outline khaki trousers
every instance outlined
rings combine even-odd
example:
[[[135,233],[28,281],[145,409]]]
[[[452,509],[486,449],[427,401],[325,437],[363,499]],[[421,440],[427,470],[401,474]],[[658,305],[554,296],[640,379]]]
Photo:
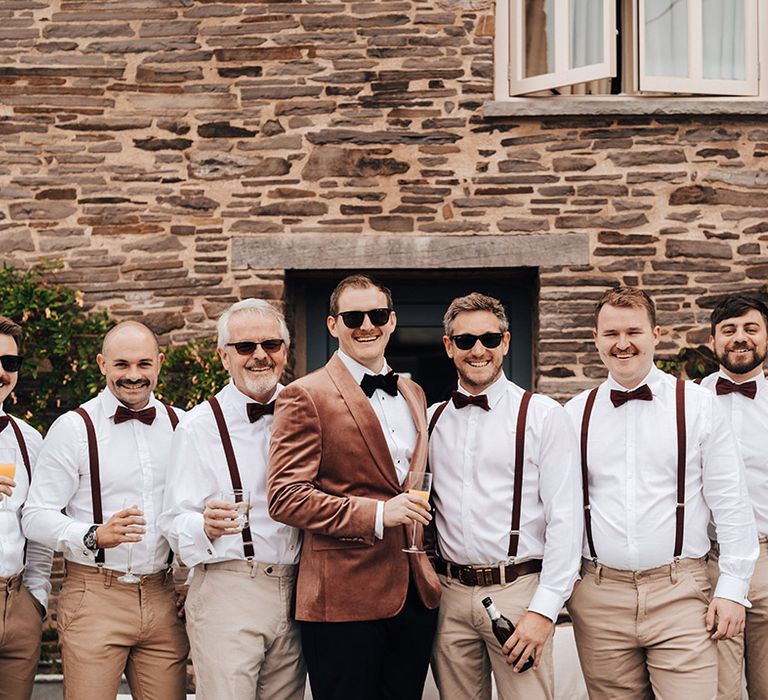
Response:
[[[195,567],[186,606],[187,622],[196,677],[196,697],[200,700],[300,700],[304,697],[306,672],[301,650],[299,628],[292,615],[296,566],[247,563],[241,559]]]
[[[22,575],[5,578],[0,577],[0,606],[2,610],[2,619],[0,619],[0,700],[28,700],[31,696],[34,679],[39,660],[42,629],[41,607],[26,588],[22,584]]]
[[[582,568],[582,581],[578,583],[567,605],[572,618],[580,661],[591,700],[615,699],[656,700],[715,700],[717,683],[717,649],[704,625],[711,591],[704,559],[683,559],[676,563],[640,572],[622,571],[585,562]]]
[[[487,586],[466,586],[441,574],[442,593],[432,659],[432,669],[442,700],[470,699],[491,700],[491,671],[495,679],[499,700],[509,700],[523,698],[527,700],[552,700],[554,683],[552,648],[552,637],[546,644],[540,667],[535,671],[531,670],[521,673],[514,673],[492,631],[490,621],[481,602],[483,598],[490,596],[501,613],[515,624],[525,613],[539,581],[539,574],[529,574],[507,584]]]
[[[747,688],[749,697],[755,699],[768,698],[768,538],[763,537],[760,541],[760,553],[751,582],[748,598],[753,607],[746,609],[746,626],[745,633],[731,639],[717,642],[718,654],[718,700],[741,700],[743,692],[744,669],[746,665]],[[713,590],[719,577],[718,556],[718,548],[716,544],[710,553],[709,572]]]
[[[124,584],[116,580],[119,572],[67,562],[65,578],[58,601],[58,627],[64,677],[64,700],[115,700],[121,675],[125,671],[134,700],[179,700],[185,698],[186,666],[189,646],[183,624],[177,617],[172,577],[164,572],[142,577],[140,584]]]

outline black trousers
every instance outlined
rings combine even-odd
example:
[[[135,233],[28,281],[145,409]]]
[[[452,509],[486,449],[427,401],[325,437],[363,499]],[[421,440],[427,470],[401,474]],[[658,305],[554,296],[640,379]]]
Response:
[[[421,700],[437,623],[437,610],[429,610],[423,605],[412,581],[403,608],[394,618],[357,622],[301,622],[302,647],[314,700]]]

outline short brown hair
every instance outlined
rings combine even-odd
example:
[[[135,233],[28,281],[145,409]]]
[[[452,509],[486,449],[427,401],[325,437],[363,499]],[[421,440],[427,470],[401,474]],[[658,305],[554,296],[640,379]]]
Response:
[[[492,313],[499,321],[499,326],[502,333],[508,330],[508,320],[502,303],[497,299],[478,292],[473,292],[465,296],[456,298],[451,303],[443,318],[444,333],[449,336],[452,335],[453,323],[457,316],[462,312],[485,311]]]
[[[335,317],[339,314],[338,302],[342,292],[348,288],[365,289],[371,287],[375,288],[382,292],[386,298],[387,307],[391,309],[393,306],[391,291],[379,282],[368,275],[360,274],[354,274],[346,277],[339,282],[331,294],[329,306],[330,315]]]
[[[13,337],[16,343],[18,351],[21,351],[22,331],[22,327],[12,320],[4,316],[0,316],[0,335],[7,335]]]
[[[657,323],[656,318],[656,311],[654,303],[644,291],[636,287],[625,286],[621,285],[610,289],[603,293],[595,308],[593,321],[596,329],[599,313],[603,306],[608,305],[623,308],[635,308],[644,309],[647,313],[652,327],[656,327]]]

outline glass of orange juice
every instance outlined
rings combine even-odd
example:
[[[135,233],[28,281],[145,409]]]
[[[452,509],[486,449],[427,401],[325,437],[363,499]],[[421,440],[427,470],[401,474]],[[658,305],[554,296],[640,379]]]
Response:
[[[422,473],[418,473],[410,472],[407,478],[407,485],[409,494],[417,496],[428,502],[431,489],[432,478],[432,474],[428,472]],[[424,550],[418,547],[416,543],[417,523],[414,519],[412,527],[412,539],[411,546],[403,549],[404,552],[413,553],[424,553]]]
[[[13,480],[15,478],[17,458],[17,452],[15,448],[0,448],[0,476],[6,477]],[[8,509],[8,498],[1,494],[0,509],[4,510]]]

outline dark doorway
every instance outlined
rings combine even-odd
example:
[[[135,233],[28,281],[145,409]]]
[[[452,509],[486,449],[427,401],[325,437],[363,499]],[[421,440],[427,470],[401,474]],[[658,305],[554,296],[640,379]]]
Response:
[[[456,376],[452,361],[446,356],[442,343],[442,317],[452,299],[476,290],[500,299],[504,305],[509,319],[512,338],[504,369],[507,376],[524,388],[532,388],[532,347],[534,308],[537,290],[537,278],[534,269],[490,272],[486,270],[448,271],[433,272],[379,271],[370,273],[391,289],[399,322],[387,350],[387,360],[396,372],[408,374],[424,388],[429,403],[443,400],[455,386]],[[289,304],[292,308],[297,343],[296,352],[304,355],[296,362],[298,375],[323,366],[338,347],[336,340],[326,330],[329,296],[338,281],[351,272],[337,271],[331,275],[316,273],[290,274],[288,278]]]

